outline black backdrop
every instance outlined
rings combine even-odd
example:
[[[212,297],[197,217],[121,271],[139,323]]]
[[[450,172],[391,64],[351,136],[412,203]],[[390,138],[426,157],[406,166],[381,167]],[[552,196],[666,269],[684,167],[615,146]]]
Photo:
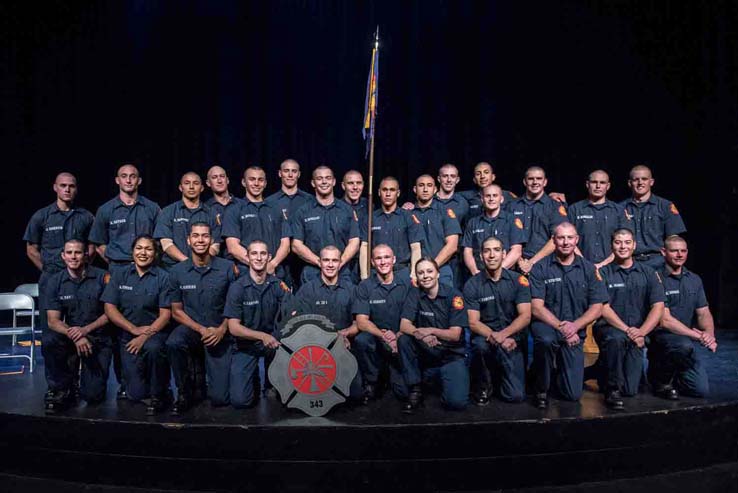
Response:
[[[376,175],[396,174],[405,186],[419,172],[434,171],[444,160],[456,163],[462,171],[462,189],[471,186],[471,166],[480,159],[494,162],[501,185],[519,192],[521,171],[530,163],[541,163],[549,172],[549,189],[567,192],[570,202],[583,198],[586,171],[602,166],[612,173],[612,198],[624,198],[627,168],[638,162],[653,166],[657,193],[675,200],[690,230],[691,266],[703,275],[710,297],[726,325],[736,312],[736,269],[730,255],[735,242],[736,165],[738,136],[738,6],[731,0],[664,2],[647,0],[543,2],[349,1],[176,1],[141,0],[101,2],[3,2],[0,8],[1,53],[0,108],[3,190],[0,195],[4,230],[0,290],[35,278],[20,238],[31,212],[52,201],[51,183],[58,170],[73,171],[80,181],[80,204],[92,210],[115,193],[113,173],[120,162],[134,160],[141,164],[144,194],[164,205],[177,199],[176,180],[185,171],[219,163],[231,173],[231,190],[240,193],[236,174],[249,163],[265,166],[274,191],[279,161],[294,156],[308,170],[320,162],[334,166],[338,173],[353,167],[366,170],[360,131],[372,33],[378,23],[382,40]],[[301,185],[309,188],[306,172]]]

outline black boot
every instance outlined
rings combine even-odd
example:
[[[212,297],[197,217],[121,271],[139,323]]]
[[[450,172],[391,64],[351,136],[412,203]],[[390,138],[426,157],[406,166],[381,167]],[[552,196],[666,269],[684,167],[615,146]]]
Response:
[[[422,404],[423,397],[421,387],[420,385],[413,385],[410,390],[407,401],[404,406],[403,412],[407,414],[413,414]]]

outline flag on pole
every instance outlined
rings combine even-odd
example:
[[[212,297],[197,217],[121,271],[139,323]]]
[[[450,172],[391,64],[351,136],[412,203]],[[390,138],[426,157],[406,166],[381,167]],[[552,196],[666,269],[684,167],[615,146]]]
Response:
[[[364,123],[362,133],[364,139],[366,143],[366,156],[368,156],[370,147],[370,143],[374,136],[377,105],[378,89],[378,60],[379,56],[378,43],[378,28],[375,37],[375,44],[373,49],[370,69],[367,84],[365,103]]]

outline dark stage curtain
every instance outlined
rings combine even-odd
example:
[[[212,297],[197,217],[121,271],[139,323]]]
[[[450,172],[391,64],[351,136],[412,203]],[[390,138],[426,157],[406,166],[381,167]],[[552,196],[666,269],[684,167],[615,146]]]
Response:
[[[115,193],[112,176],[117,163],[133,159],[142,165],[144,194],[164,205],[177,199],[176,179],[185,171],[220,162],[231,174],[231,190],[240,193],[237,174],[249,163],[265,166],[275,190],[277,165],[286,157],[296,157],[306,171],[323,162],[338,170],[366,169],[360,131],[372,35],[378,23],[382,39],[376,175],[396,174],[409,194],[410,179],[449,160],[463,169],[462,189],[471,186],[471,168],[479,159],[494,162],[501,185],[518,192],[522,170],[531,163],[541,163],[549,172],[549,189],[567,192],[570,202],[583,198],[585,173],[595,167],[606,167],[613,177],[612,198],[624,198],[627,168],[643,161],[655,169],[656,193],[675,200],[690,230],[691,266],[703,275],[714,306],[720,305],[724,321],[731,319],[735,309],[735,211],[738,143],[738,5],[730,0],[663,2],[652,0],[539,2],[357,1],[137,1],[97,2],[1,2],[0,117],[3,170],[3,273],[0,290],[35,278],[20,238],[32,211],[52,201],[51,183],[57,170],[75,171],[80,181],[80,203],[92,210]]]

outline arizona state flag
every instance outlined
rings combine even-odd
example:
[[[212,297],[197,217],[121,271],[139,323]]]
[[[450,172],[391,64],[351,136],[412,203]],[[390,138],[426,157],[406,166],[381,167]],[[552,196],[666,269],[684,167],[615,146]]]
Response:
[[[365,104],[364,122],[362,132],[363,137],[366,143],[366,157],[369,153],[371,139],[374,138],[376,112],[377,108],[378,86],[378,60],[379,56],[378,45],[378,41],[375,41],[375,45],[373,49],[370,69],[367,84]]]

